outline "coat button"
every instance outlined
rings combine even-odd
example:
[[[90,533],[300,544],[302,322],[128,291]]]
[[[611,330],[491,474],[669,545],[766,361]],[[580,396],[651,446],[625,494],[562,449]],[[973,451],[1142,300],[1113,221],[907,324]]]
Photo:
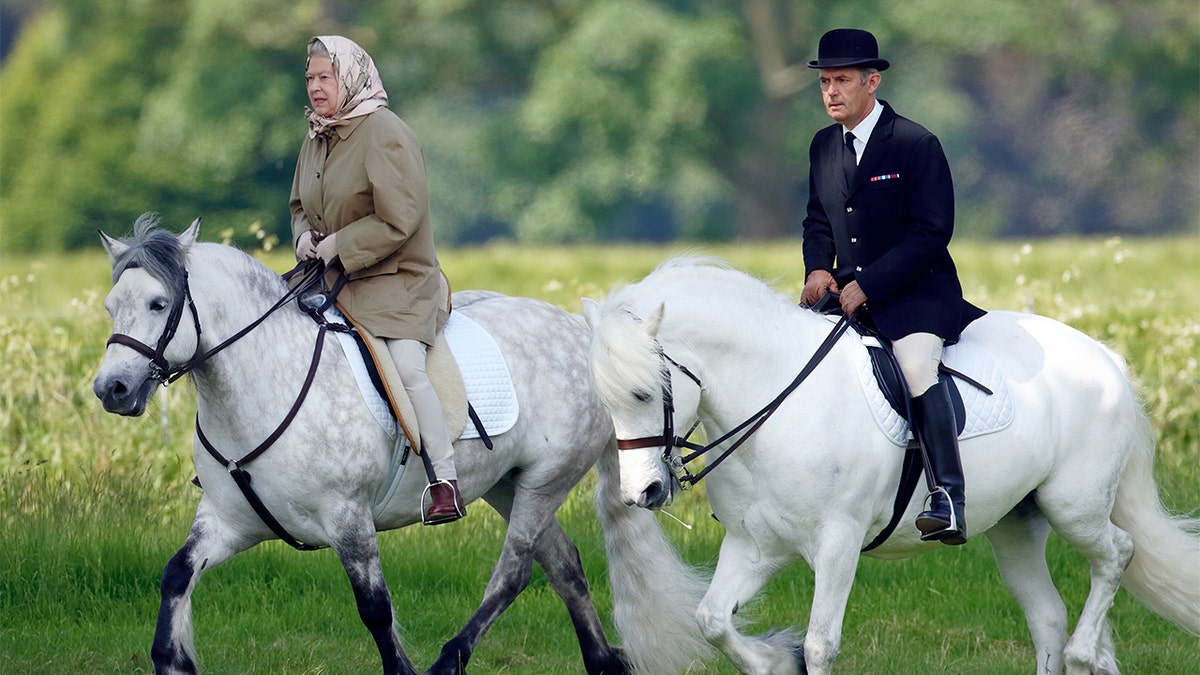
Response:
[[[850,240],[851,243],[854,244],[858,243],[858,241],[857,237],[852,237]]]
[[[863,271],[861,267],[859,266],[860,267],[856,267],[855,270],[857,272],[861,272]]]
[[[853,211],[853,207],[846,207],[846,213],[852,213]]]

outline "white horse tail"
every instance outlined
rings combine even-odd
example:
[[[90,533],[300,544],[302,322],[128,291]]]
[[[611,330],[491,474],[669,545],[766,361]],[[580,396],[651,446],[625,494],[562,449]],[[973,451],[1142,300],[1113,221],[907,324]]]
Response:
[[[695,617],[695,611],[710,579],[682,560],[660,526],[655,513],[645,509],[626,506],[621,499],[618,461],[615,448],[611,447],[599,458],[596,506],[604,533],[613,601],[614,624],[623,641],[626,656],[638,675],[675,675],[716,654],[700,633]]]
[[[1200,519],[1169,513],[1161,502],[1153,474],[1154,449],[1153,438],[1148,419],[1142,414],[1141,425],[1136,434],[1136,445],[1119,482],[1111,521],[1134,538],[1134,555],[1122,578],[1122,584],[1150,609],[1194,635],[1200,635]]]

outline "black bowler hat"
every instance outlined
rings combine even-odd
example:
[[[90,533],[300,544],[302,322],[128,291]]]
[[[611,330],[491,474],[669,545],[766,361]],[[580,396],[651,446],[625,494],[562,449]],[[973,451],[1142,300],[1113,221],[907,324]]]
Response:
[[[824,33],[819,42],[818,59],[807,63],[807,67],[817,69],[853,67],[870,67],[882,71],[887,69],[890,65],[888,61],[879,57],[876,38],[869,32],[861,29],[835,29]]]

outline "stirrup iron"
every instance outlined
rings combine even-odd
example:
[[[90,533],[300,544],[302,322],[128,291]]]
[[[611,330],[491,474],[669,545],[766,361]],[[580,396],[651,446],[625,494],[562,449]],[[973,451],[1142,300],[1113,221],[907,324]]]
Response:
[[[427,484],[421,495],[420,506],[422,525],[427,526],[439,524],[447,521],[430,521],[427,516],[429,509],[432,505],[431,490],[436,485],[446,485],[452,492],[455,495],[454,502],[455,509],[458,519],[465,518],[465,513],[464,509],[460,507],[461,496],[448,479],[438,479]]]
[[[933,487],[925,499],[923,507],[923,512],[930,512],[932,509],[932,497],[936,494],[940,493],[944,497],[949,508],[949,524],[945,527],[941,529],[928,532],[921,531],[921,539],[927,541],[939,540],[939,535],[962,532],[958,522],[954,504],[947,490],[942,486],[938,485]]]

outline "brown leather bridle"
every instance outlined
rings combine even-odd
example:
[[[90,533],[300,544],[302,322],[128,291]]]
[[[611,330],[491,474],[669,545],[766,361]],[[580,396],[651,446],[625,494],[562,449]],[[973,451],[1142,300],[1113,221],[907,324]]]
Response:
[[[173,304],[162,333],[157,341],[156,346],[152,347],[131,336],[120,333],[113,333],[106,342],[106,347],[113,344],[119,344],[130,348],[149,359],[150,378],[164,385],[178,379],[164,355],[166,348],[177,332],[182,316],[184,302],[177,302]],[[183,274],[183,286],[180,293],[181,299],[185,300],[192,316],[197,337],[202,333],[197,311],[191,294],[186,270]]]
[[[282,421],[267,438],[239,459],[229,459],[217,450],[202,431],[197,414],[196,435],[201,444],[218,463],[225,467],[252,508],[274,534],[286,543],[299,550],[315,550],[322,547],[299,541],[289,533],[273,515],[251,485],[251,477],[245,467],[274,444],[295,418],[304,402],[314,380],[328,330],[350,332],[351,326],[327,322],[323,317],[324,311],[332,305],[335,293],[320,296],[321,303],[311,304],[301,301],[299,306],[318,322],[319,329],[307,375],[293,404]],[[183,302],[175,302],[163,331],[154,349],[127,334],[114,333],[106,343],[127,346],[150,359],[150,378],[166,386],[197,367],[250,332],[283,306],[302,297],[324,278],[324,263],[309,260],[301,262],[282,277],[287,280],[298,274],[301,280],[259,318],[216,346],[178,366],[170,366],[164,355],[165,349],[177,332],[182,314]],[[201,334],[201,328],[185,269],[181,297],[186,300],[193,316],[197,337]]]
[[[311,261],[303,261],[282,276],[286,280],[298,275],[301,280],[260,317],[221,343],[177,366],[171,366],[165,357],[165,350],[176,334],[182,317],[183,302],[176,302],[172,307],[163,331],[154,348],[127,334],[112,333],[105,345],[120,344],[132,349],[150,360],[150,378],[166,386],[197,367],[253,330],[283,306],[311,291],[315,285],[323,280],[323,266]],[[180,295],[186,302],[192,316],[196,333],[198,339],[202,332],[200,320],[191,294],[188,273],[184,270],[182,287]]]

